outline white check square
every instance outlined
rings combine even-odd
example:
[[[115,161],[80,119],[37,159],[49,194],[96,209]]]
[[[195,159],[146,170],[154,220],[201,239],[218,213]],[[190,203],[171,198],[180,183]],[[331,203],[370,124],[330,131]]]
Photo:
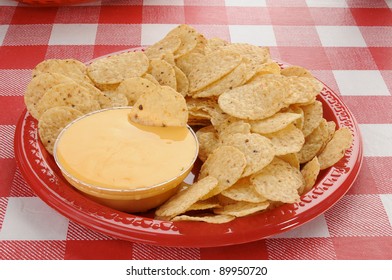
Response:
[[[267,7],[266,0],[225,0],[225,5],[227,6],[231,6],[248,7]]]
[[[255,45],[264,46],[277,46],[275,34],[272,26],[268,25],[230,25],[229,30],[232,43],[247,43]]]
[[[283,233],[276,235],[273,236],[274,240],[276,238],[307,238],[326,237],[330,237],[327,224],[324,215],[320,215],[320,216],[309,222],[305,224],[293,229]]]
[[[152,45],[164,37],[164,34],[166,34],[170,31],[175,27],[178,26],[175,24],[142,24],[141,35],[141,45],[144,46],[148,46]]]
[[[363,138],[364,150],[364,156],[375,157],[388,157],[392,156],[392,124],[360,124],[360,130]]]
[[[8,25],[0,25],[0,45],[2,45],[6,34],[8,29]]]
[[[320,38],[321,42],[324,47],[367,47],[366,43],[361,33],[360,29],[356,26],[316,26],[316,29]]]
[[[36,197],[10,197],[8,203],[2,227],[0,233],[0,240],[66,240],[69,221],[47,205],[40,199]]]
[[[97,30],[98,24],[54,24],[49,41],[49,45],[94,45],[96,37]]]
[[[380,197],[383,204],[385,210],[389,219],[390,224],[392,227],[392,194],[381,194]]]
[[[389,91],[381,74],[378,70],[333,70],[333,73],[341,94],[348,96],[388,96],[390,95]]]
[[[348,6],[345,0],[306,0],[307,6],[310,7],[326,7],[341,8],[348,7]]]

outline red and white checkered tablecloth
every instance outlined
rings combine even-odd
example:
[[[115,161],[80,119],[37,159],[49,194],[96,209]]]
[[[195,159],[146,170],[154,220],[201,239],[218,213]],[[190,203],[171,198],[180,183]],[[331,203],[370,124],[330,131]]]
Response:
[[[99,1],[76,6],[42,8],[25,5],[9,0],[0,0],[0,259],[188,259],[392,259],[392,19],[392,0],[204,0],[127,0]],[[215,36],[234,42],[243,42],[270,47],[273,57],[286,62],[304,66],[341,96],[358,121],[364,142],[364,159],[362,169],[352,188],[335,206],[308,223],[285,233],[255,242],[232,246],[209,248],[178,248],[148,245],[120,240],[88,229],[64,217],[48,206],[29,188],[15,162],[13,143],[17,120],[25,108],[23,100],[24,89],[29,81],[32,68],[40,61],[50,58],[75,58],[85,62],[102,55],[133,47],[149,45],[162,37],[168,30],[180,23],[190,24],[209,37]]]

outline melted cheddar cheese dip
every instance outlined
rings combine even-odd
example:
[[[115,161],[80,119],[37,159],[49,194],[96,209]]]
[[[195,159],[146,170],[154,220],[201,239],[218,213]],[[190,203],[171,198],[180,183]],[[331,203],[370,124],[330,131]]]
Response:
[[[191,167],[197,155],[197,141],[191,130],[186,127],[158,127],[144,126],[129,122],[128,118],[129,108],[117,108],[95,112],[79,119],[67,127],[60,136],[56,144],[56,153],[57,161],[63,172],[72,177],[86,184],[105,189],[132,189],[148,187],[163,183],[180,175]]]

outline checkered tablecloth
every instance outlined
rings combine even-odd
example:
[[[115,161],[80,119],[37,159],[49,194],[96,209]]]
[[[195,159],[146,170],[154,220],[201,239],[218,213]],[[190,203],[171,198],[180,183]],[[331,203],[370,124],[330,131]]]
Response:
[[[118,0],[93,2],[77,6],[39,8],[8,0],[0,0],[0,259],[212,259],[392,259],[392,27],[392,0],[194,0]],[[17,120],[24,109],[23,95],[33,67],[40,61],[50,58],[75,58],[86,62],[98,56],[133,47],[149,45],[159,39],[173,27],[181,23],[191,24],[208,37],[219,37],[234,42],[243,42],[270,47],[272,56],[285,62],[304,66],[341,96],[358,121],[364,141],[364,159],[362,169],[352,188],[336,205],[312,221],[285,233],[252,243],[216,248],[177,248],[148,245],[120,240],[88,229],[64,217],[48,206],[29,188],[15,162],[13,143]]]

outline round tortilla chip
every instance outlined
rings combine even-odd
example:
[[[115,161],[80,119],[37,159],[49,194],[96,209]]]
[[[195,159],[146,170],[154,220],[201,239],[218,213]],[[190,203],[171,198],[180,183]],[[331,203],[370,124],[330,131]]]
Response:
[[[66,83],[73,83],[74,81],[70,78],[62,74],[58,73],[41,73],[35,76],[29,83],[25,92],[24,97],[24,101],[28,111],[36,119],[40,118],[36,108],[39,101],[46,92],[48,90],[52,87],[59,84]]]
[[[104,108],[123,107],[128,106],[128,101],[127,97],[124,94],[108,91],[102,93],[110,100],[110,103],[106,106],[102,104],[101,103],[101,108],[104,109]]]
[[[206,43],[206,39],[191,26],[184,24],[180,24],[182,25],[179,25],[168,33],[167,36],[168,37],[174,36],[180,38],[181,42],[180,46],[174,52],[175,59],[183,56],[198,48],[199,47],[203,48]]]
[[[41,62],[34,68],[32,72],[32,76],[35,77],[44,73],[56,73],[61,74],[72,79],[76,81],[82,81],[86,82],[91,83],[91,82],[86,75],[86,65],[79,61],[75,59],[48,59]]]
[[[133,106],[140,96],[148,92],[153,92],[158,90],[159,84],[158,86],[152,82],[144,78],[138,77],[134,77],[130,78],[124,79],[114,91],[114,93],[119,94],[125,95],[128,101],[128,106]]]
[[[281,74],[285,76],[291,76],[304,77],[313,78],[313,75],[306,69],[300,66],[298,66],[292,65],[294,66],[289,66],[281,70]]]
[[[185,99],[182,95],[171,88],[166,86],[157,87],[157,90],[146,92],[140,96],[132,108],[129,114],[130,120],[141,125],[154,126],[159,126],[163,127],[168,126],[186,126],[188,119],[188,111]]]
[[[208,157],[219,145],[219,141],[218,136],[213,126],[205,126],[197,131],[196,134],[199,144],[199,152],[198,156],[200,160],[205,161]]]
[[[149,73],[157,80],[160,85],[164,86],[168,86],[176,90],[177,90],[177,86],[176,75],[175,71],[172,65],[167,62],[163,60],[159,60],[155,59],[150,61],[150,66]]]
[[[291,153],[296,153],[300,151],[305,143],[305,139],[303,134],[301,130],[297,128],[292,124],[291,124],[286,127],[280,131],[263,135],[271,140],[275,153],[277,156],[284,155]]]
[[[62,106],[51,108],[44,112],[40,118],[38,124],[38,133],[41,141],[47,151],[52,155],[55,142],[58,136],[64,127],[77,118],[83,115],[82,112],[79,111],[70,107]]]
[[[233,204],[236,201],[241,201],[255,203],[265,202],[267,199],[256,191],[254,186],[250,180],[250,177],[244,177],[240,179],[234,184],[234,185],[227,189],[221,192],[220,195],[230,199],[233,200]]]
[[[224,139],[231,136],[232,135],[237,133],[246,134],[250,134],[251,132],[251,128],[250,124],[242,120],[235,121],[227,124],[228,125],[222,125],[221,123],[221,127],[217,128],[219,129],[219,137],[222,143],[223,141],[224,143]]]
[[[296,104],[303,105],[309,104],[315,101],[316,96],[319,94],[322,88],[317,80],[313,78],[301,77],[294,76],[285,77],[284,81],[287,85],[288,89],[288,95],[285,101],[286,105]]]
[[[246,177],[259,171],[270,163],[273,159],[275,155],[275,151],[273,145],[269,139],[265,137],[258,134],[253,133],[245,134],[240,133],[236,133],[225,137],[222,141],[223,145],[233,146],[239,149],[245,155],[246,161],[246,166],[242,174],[242,177]]]
[[[232,90],[227,91],[220,95],[218,99],[218,103],[220,107],[225,113],[238,118],[250,120],[257,120],[267,118],[273,115],[285,106],[283,102],[285,98],[286,94],[285,86],[278,79],[274,80],[270,79],[267,83],[264,81],[260,81],[256,83],[249,84],[238,87]]]
[[[304,179],[300,171],[281,159],[275,158],[270,164],[258,173],[251,176],[251,181],[255,186],[255,190],[262,195],[268,199],[274,201],[278,201],[286,203],[291,203],[298,202],[299,198],[298,189],[302,188],[305,183]]]
[[[245,80],[247,81],[255,75],[261,65],[267,62],[271,59],[270,55],[269,48],[257,46],[245,43],[234,43],[226,45],[221,49],[225,50],[235,52],[239,54],[243,57],[246,62],[247,67]]]
[[[302,148],[298,153],[298,158],[301,164],[305,163],[309,161],[316,156],[322,147],[324,142],[322,130],[320,127],[317,127],[312,133],[305,138],[305,142]]]
[[[202,199],[206,199],[215,195],[235,184],[242,175],[244,169],[246,165],[246,158],[244,154],[237,148],[232,146],[220,146],[213,151],[209,156],[202,166],[199,174],[199,178],[203,178],[208,176],[212,176],[218,179],[219,185],[207,195]]]
[[[97,110],[101,109],[100,105],[95,96],[87,89],[83,86],[79,84],[75,83],[66,83],[57,85],[50,88],[39,101],[36,107],[37,111],[39,117],[47,110],[53,107],[64,106],[71,107],[80,111],[84,114]]]
[[[308,192],[314,185],[316,181],[320,171],[320,164],[317,157],[314,157],[311,161],[307,162],[301,170],[301,172],[304,178],[305,182],[304,188],[299,190],[299,194],[303,194]]]
[[[316,101],[313,103],[302,107],[304,114],[304,125],[302,129],[304,136],[307,137],[312,131],[318,127],[320,123],[323,119],[323,109],[322,104],[320,101]]]
[[[183,95],[184,97],[188,94],[189,86],[189,82],[187,77],[183,71],[179,68],[177,66],[173,66],[175,73],[176,79],[177,91]]]
[[[162,59],[162,58],[166,53],[170,53],[172,54],[180,47],[181,43],[181,39],[177,36],[166,36],[166,37],[159,41],[148,47],[145,51],[146,56],[150,59]]]
[[[270,117],[262,120],[250,121],[252,133],[253,132],[254,132],[262,134],[266,134],[276,132],[284,128],[295,121],[301,118],[301,115],[299,114],[287,112],[283,112],[281,113],[277,113]]]
[[[127,52],[113,55],[95,60],[87,67],[87,73],[90,78],[99,89],[104,90],[112,90],[116,88],[124,79],[134,77],[139,77],[146,73],[148,69],[149,65],[149,60],[143,52],[138,51],[136,52]]]
[[[351,131],[347,127],[343,127],[337,130],[336,130],[332,138],[328,143],[322,152],[319,154],[318,159],[320,163],[320,169],[323,170],[334,165],[336,163],[344,156],[345,152],[352,144],[353,138]]]
[[[218,96],[225,92],[225,91],[233,89],[243,84],[245,80],[246,74],[246,64],[242,63],[228,74],[220,79],[202,89],[191,94],[193,97],[198,98]]]
[[[218,80],[230,72],[240,64],[242,59],[240,55],[236,53],[222,50],[219,50],[206,56],[204,60],[200,63],[193,66],[193,70],[189,73],[188,77],[189,81],[189,91],[194,92],[198,91]]]
[[[218,180],[211,176],[207,176],[179,192],[172,197],[162,205],[154,212],[156,216],[162,219],[170,219],[178,215],[183,213],[201,198],[217,186]]]

